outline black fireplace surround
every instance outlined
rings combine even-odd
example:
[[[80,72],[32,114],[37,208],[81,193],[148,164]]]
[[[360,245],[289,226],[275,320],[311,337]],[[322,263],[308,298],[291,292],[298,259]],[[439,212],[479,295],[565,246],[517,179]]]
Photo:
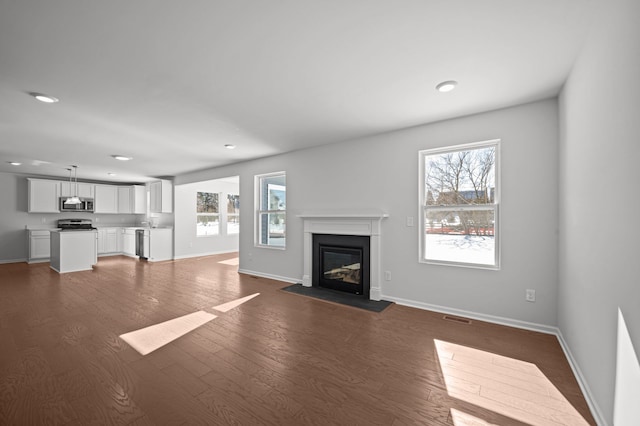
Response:
[[[364,236],[322,234],[313,234],[312,273],[312,287],[322,287],[354,294],[369,299],[370,293],[370,236]]]

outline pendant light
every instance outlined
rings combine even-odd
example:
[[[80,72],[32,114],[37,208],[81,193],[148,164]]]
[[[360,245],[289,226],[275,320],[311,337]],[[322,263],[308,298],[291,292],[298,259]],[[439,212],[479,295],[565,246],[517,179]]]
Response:
[[[64,204],[70,205],[72,204],[76,205],[81,203],[81,201],[78,195],[77,171],[77,167],[76,165],[72,165],[73,171],[74,169],[75,175],[75,184],[73,193],[74,195],[69,197],[65,200]],[[69,167],[70,177],[70,191],[73,184],[72,177],[72,169],[70,168]]]

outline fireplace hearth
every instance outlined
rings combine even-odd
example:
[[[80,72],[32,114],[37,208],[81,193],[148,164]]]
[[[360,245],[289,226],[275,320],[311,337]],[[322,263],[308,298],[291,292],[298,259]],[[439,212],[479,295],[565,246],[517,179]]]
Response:
[[[368,300],[370,291],[370,237],[366,236],[313,234],[312,286],[332,289],[362,296]]]

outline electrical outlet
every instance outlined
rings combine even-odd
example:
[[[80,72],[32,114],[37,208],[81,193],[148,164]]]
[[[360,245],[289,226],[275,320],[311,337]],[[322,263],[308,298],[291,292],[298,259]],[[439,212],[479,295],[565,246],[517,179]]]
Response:
[[[526,301],[531,302],[535,302],[536,298],[535,291],[534,289],[528,289],[527,288],[525,297]]]
[[[385,271],[384,274],[385,280],[387,281],[391,281],[391,271]]]
[[[46,218],[44,217],[41,218],[41,223],[44,224],[46,223]]]
[[[406,219],[406,226],[409,227],[413,227],[414,225],[414,218],[410,216],[409,215]]]

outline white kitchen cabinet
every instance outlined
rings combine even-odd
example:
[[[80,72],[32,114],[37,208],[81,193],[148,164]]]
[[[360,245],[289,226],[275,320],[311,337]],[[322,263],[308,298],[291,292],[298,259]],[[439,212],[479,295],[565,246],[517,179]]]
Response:
[[[135,248],[136,228],[122,228],[122,250],[123,254],[130,256],[135,256]]]
[[[120,228],[98,228],[98,254],[104,254],[117,253],[121,251],[121,245],[118,240],[121,238]]]
[[[59,213],[60,181],[37,179],[28,178],[28,213]]]
[[[50,267],[57,272],[62,273],[89,270],[97,263],[97,235],[96,231],[84,231],[68,232],[55,230],[51,232],[51,252]]]
[[[150,212],[155,213],[172,213],[173,195],[173,191],[172,182],[168,180],[158,180],[150,183]]]
[[[133,214],[147,214],[147,193],[145,185],[133,185]]]
[[[132,186],[118,186],[117,190],[118,194],[118,213],[124,214],[128,214],[133,213],[133,190]]]
[[[60,193],[60,197],[68,197],[76,195],[82,198],[94,198],[94,188],[95,184],[89,183],[77,183],[77,195],[76,192],[76,183],[65,182],[63,181],[59,183],[61,188]]]
[[[158,261],[170,260],[173,259],[173,230],[168,228],[153,228],[149,230],[149,240],[148,238],[149,247],[148,260],[153,262]]]
[[[95,185],[94,213],[118,213],[118,186],[112,185],[100,185]]]
[[[28,237],[29,257],[28,261],[29,263],[49,260],[50,256],[50,231],[46,230],[28,230]]]

